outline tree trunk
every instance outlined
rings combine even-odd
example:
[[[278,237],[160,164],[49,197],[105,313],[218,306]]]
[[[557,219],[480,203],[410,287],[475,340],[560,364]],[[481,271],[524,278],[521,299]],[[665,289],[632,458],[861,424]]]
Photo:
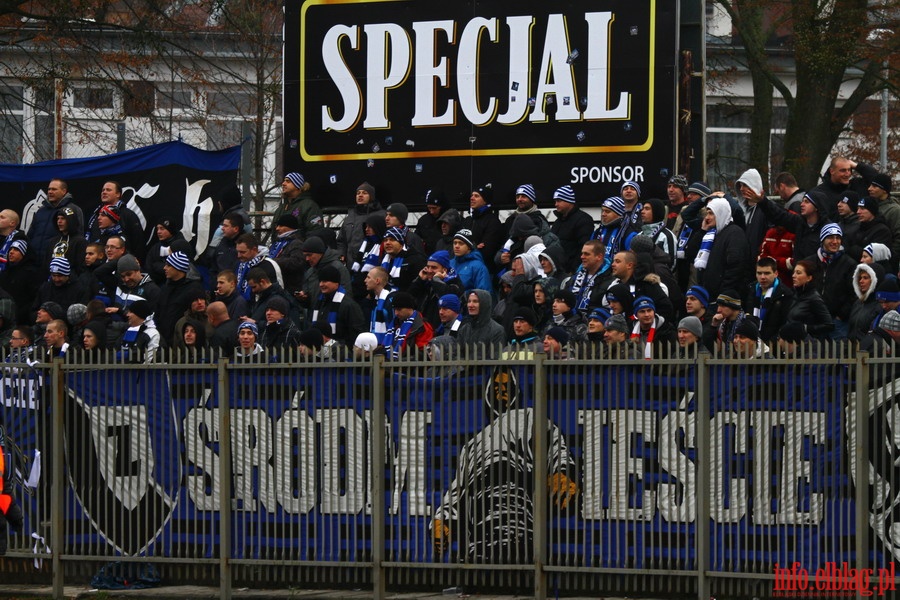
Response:
[[[770,137],[772,128],[773,108],[773,86],[768,79],[757,71],[753,71],[752,77],[754,94],[754,104],[751,116],[751,129],[748,152],[750,166],[759,170],[766,190],[769,188],[769,165]]]

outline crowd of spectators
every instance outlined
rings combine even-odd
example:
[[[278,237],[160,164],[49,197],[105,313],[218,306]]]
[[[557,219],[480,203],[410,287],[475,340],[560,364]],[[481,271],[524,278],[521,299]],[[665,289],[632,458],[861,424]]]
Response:
[[[207,250],[198,255],[171,218],[161,218],[147,236],[137,216],[123,204],[120,184],[106,181],[92,213],[77,206],[62,179],[49,182],[46,200],[23,232],[16,211],[0,210],[0,342],[14,361],[44,361],[59,356],[148,363],[162,359],[160,349],[173,348],[187,361],[225,355],[237,362],[365,358],[379,352],[392,361],[421,350],[423,357],[446,359],[478,346],[488,357],[543,352],[555,357],[647,359],[715,352],[747,359],[790,355],[813,340],[828,340],[869,351],[892,353],[900,332],[898,265],[900,261],[900,205],[891,198],[891,177],[843,157],[833,158],[821,184],[806,192],[788,172],[776,176],[770,199],[759,171],[751,168],[737,177],[733,190],[716,191],[677,174],[667,181],[667,199],[643,198],[640,182],[627,180],[612,197],[579,199],[568,184],[554,191],[552,215],[539,208],[535,187],[524,182],[515,191],[515,209],[501,220],[490,183],[471,190],[467,215],[452,207],[442,193],[431,189],[423,199],[427,211],[411,227],[409,207],[397,201],[383,207],[372,184],[361,183],[339,230],[327,227],[309,184],[299,172],[287,173],[271,231],[255,232],[236,187],[221,196],[222,222]],[[599,208],[599,223],[581,207]]]

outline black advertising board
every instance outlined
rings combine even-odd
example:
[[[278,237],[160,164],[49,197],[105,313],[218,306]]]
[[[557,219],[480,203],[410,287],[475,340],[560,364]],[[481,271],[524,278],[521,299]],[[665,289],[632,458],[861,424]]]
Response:
[[[617,195],[623,182],[632,178],[643,187],[643,196],[662,195],[674,164],[677,45],[677,2],[624,0],[436,2],[432,0],[287,0],[285,4],[284,143],[285,169],[303,172],[323,206],[350,204],[357,185],[366,180],[376,186],[380,200],[420,204],[427,189],[442,189],[456,204],[465,200],[473,187],[492,183],[496,205],[512,205],[516,185],[530,182],[538,189],[540,204],[546,208],[556,187],[572,184],[580,205],[597,206],[606,196]]]

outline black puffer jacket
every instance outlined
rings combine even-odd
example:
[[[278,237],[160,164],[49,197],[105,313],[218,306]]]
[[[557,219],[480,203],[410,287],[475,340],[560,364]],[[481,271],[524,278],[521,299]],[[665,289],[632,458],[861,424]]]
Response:
[[[787,317],[787,322],[798,322],[804,324],[809,335],[819,339],[828,339],[830,333],[835,327],[830,313],[823,299],[815,288],[815,281],[805,286],[794,288],[795,298]]]

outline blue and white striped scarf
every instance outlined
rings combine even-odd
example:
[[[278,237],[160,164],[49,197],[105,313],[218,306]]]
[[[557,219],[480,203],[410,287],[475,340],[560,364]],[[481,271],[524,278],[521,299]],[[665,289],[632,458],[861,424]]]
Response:
[[[359,248],[359,254],[362,256],[361,261],[355,261],[351,267],[352,272],[359,272],[366,273],[376,266],[381,264],[383,250],[380,239],[376,236],[367,236]]]
[[[684,224],[678,238],[676,253],[676,259],[684,259],[686,247],[693,231],[691,227],[686,224]]]
[[[780,280],[776,277],[771,287],[763,293],[759,282],[755,286],[755,295],[758,306],[753,308],[753,315],[759,319],[761,329],[765,319],[768,309],[766,305],[765,300],[772,297],[773,293],[780,284]]]
[[[370,325],[370,332],[374,334],[380,345],[383,341],[387,331],[388,324],[392,322],[393,316],[393,312],[390,304],[387,300],[392,290],[387,288],[380,292],[376,298],[376,305],[371,312]]]
[[[246,276],[250,269],[260,263],[265,257],[261,254],[259,254],[251,260],[244,262],[239,262],[237,270],[237,287],[241,294],[245,299],[250,300],[251,292]]]
[[[394,259],[387,253],[382,260],[380,266],[387,271],[391,280],[394,280],[400,276],[400,272],[405,260],[405,256],[398,256]],[[404,244],[403,248],[404,252],[407,248]]]
[[[704,234],[698,254],[694,261],[694,265],[696,269],[701,270],[705,269],[708,263],[710,252],[713,246],[716,234],[716,229],[714,226]]]
[[[319,322],[320,306],[327,310],[327,319],[332,335],[336,334],[336,330],[337,318],[340,305],[345,296],[345,290],[343,286],[339,286],[326,306],[326,302],[325,295],[321,293],[319,294],[315,309],[313,312],[311,322],[314,324]]]
[[[455,338],[462,323],[462,315],[458,315],[456,319],[452,322],[449,328],[446,327],[444,323],[441,323],[439,327],[435,333],[435,336],[444,335],[449,335]]]
[[[398,359],[405,345],[407,337],[414,323],[415,318],[418,313],[415,310],[399,327],[389,330],[384,337],[383,344],[385,348],[388,359]]]

